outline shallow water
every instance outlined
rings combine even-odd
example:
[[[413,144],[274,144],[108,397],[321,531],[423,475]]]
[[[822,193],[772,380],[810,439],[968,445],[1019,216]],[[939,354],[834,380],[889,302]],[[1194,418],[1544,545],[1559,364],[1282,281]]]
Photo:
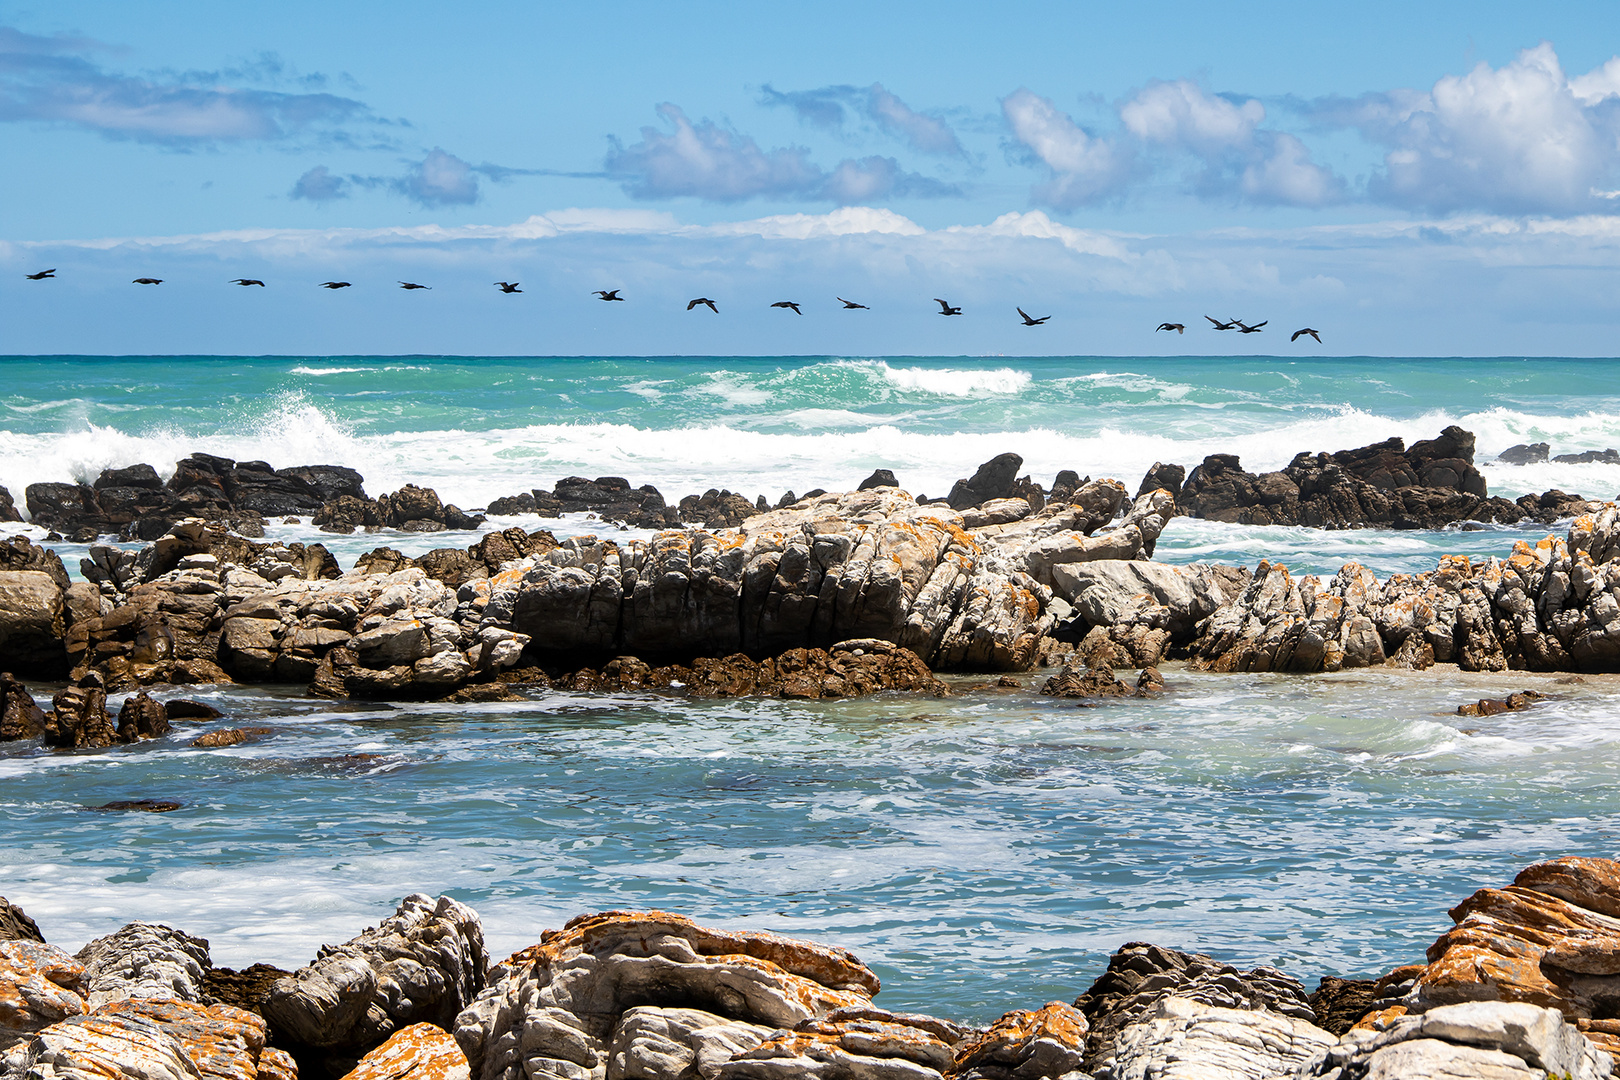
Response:
[[[1620,772],[1620,684],[1604,679],[1559,684],[1544,676],[1371,672],[1312,677],[1210,675],[1170,669],[1166,698],[1083,707],[959,678],[949,700],[886,697],[846,703],[719,702],[541,693],[522,705],[343,706],[245,689],[201,695],[227,710],[230,724],[271,726],[263,741],[221,750],[190,749],[196,725],[149,744],[95,753],[55,754],[11,747],[0,758],[0,801],[8,826],[0,861],[6,894],[37,918],[49,939],[73,946],[135,918],[161,919],[210,939],[216,963],[297,965],[383,916],[405,891],[449,892],[480,911],[494,952],[505,954],[580,911],[661,906],[719,924],[766,928],[852,947],[884,978],[883,1004],[975,1020],[1081,993],[1120,943],[1138,939],[1209,952],[1238,964],[1273,963],[1313,984],[1320,974],[1375,974],[1415,959],[1448,923],[1444,911],[1480,886],[1507,884],[1522,865],[1553,854],[1613,855],[1620,815],[1611,795]],[[1557,697],[1525,712],[1464,721],[1453,714],[1458,702],[1537,685]],[[168,814],[92,813],[84,807],[139,797],[180,799],[186,807]]]

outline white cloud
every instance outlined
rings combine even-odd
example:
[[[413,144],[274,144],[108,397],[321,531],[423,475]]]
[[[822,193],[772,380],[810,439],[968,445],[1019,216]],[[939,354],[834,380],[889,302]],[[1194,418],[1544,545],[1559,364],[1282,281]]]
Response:
[[[1126,129],[1139,138],[1150,142],[1185,147],[1201,154],[1215,154],[1232,149],[1242,149],[1252,145],[1256,128],[1265,119],[1265,110],[1261,102],[1251,99],[1238,106],[1224,98],[1208,94],[1190,79],[1172,82],[1152,82],[1119,109],[1120,117]]]
[[[425,206],[467,205],[476,202],[479,196],[479,185],[473,167],[466,162],[436,146],[422,161],[411,168],[406,175],[395,182],[396,189],[409,198]]]
[[[1022,88],[1002,100],[1003,113],[1016,139],[1052,171],[1051,179],[1034,190],[1034,199],[1060,209],[1069,209],[1119,193],[1131,172],[1131,156],[1112,141],[1089,135],[1051,101]]]

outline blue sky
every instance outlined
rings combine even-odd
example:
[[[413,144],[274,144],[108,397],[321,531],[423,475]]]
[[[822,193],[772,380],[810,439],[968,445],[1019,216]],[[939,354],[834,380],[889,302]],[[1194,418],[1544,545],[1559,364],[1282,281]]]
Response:
[[[1293,350],[1287,331],[1315,325],[1327,354],[1615,354],[1620,318],[1620,22],[1607,4],[1121,4],[517,5],[470,9],[421,4],[127,5],[60,2],[0,7],[0,352],[1111,354]],[[1271,321],[1262,336],[1206,331],[1203,315]],[[1041,328],[1020,327],[1013,306],[1055,318]],[[629,302],[604,306],[590,290],[619,287]],[[696,295],[715,297],[722,313],[684,310]],[[961,319],[938,317],[935,295],[964,307]],[[839,310],[835,294],[869,303],[867,313]],[[238,275],[266,280],[264,291],[225,284]],[[521,280],[523,294],[501,295],[492,280]],[[803,316],[767,306],[779,298],[801,301]],[[1187,335],[1153,332],[1162,320],[1186,323]],[[21,275],[54,266],[57,279],[30,283]],[[339,293],[315,288],[330,277],[355,283]],[[399,278],[434,286],[404,293]]]

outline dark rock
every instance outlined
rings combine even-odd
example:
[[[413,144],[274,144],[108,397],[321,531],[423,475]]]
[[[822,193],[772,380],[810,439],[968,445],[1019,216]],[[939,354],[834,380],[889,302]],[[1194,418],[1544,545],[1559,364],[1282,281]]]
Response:
[[[481,527],[486,521],[485,515],[469,515],[453,504],[446,504],[443,508],[443,519],[448,529],[458,531],[474,531]]]
[[[498,498],[490,502],[485,511],[491,515],[506,516],[536,513],[536,502],[532,493],[522,493],[515,496],[507,496]]]
[[[123,743],[131,743],[144,739],[158,738],[170,732],[171,727],[164,704],[152,698],[144,690],[126,698],[118,713],[117,722],[117,736]]]
[[[435,490],[407,484],[395,492],[381,496],[378,501],[383,525],[403,529],[414,523],[430,523],[440,529],[444,528],[444,508]],[[418,527],[409,531],[434,531],[434,529]]]
[[[33,697],[24,686],[8,673],[2,673],[0,677],[0,741],[10,741],[40,738],[43,734],[46,724],[46,714],[36,704]]]
[[[86,485],[55,482],[29,484],[25,491],[25,498],[30,517],[34,524],[50,528],[72,530],[82,521],[100,518],[100,510],[93,489]]]
[[[1335,1036],[1342,1036],[1358,1021],[1369,1013],[1378,999],[1375,990],[1377,980],[1348,980],[1325,975],[1320,981],[1317,989],[1309,997],[1309,1002],[1315,1012],[1317,1025]]]
[[[393,573],[405,568],[418,565],[415,560],[390,547],[380,547],[358,557],[355,566],[356,570],[366,574]]]
[[[791,506],[798,501],[798,497],[790,490],[784,493],[782,497],[778,501],[775,508],[782,509]]]
[[[857,490],[866,490],[878,487],[899,487],[898,483],[892,471],[887,469],[877,469],[867,478],[859,484]]]
[[[1548,443],[1542,442],[1533,444],[1518,444],[1503,451],[1496,460],[1500,463],[1515,465],[1525,465],[1546,462],[1549,456],[1550,447]]]
[[[34,941],[43,943],[45,940],[34,920],[27,915],[22,909],[0,896],[0,941],[11,940]]]
[[[1074,1004],[1090,1022],[1084,1069],[1093,1070],[1112,1058],[1117,1037],[1128,1025],[1147,1018],[1156,1002],[1171,995],[1225,1008],[1248,1009],[1262,1008],[1316,1024],[1316,1016],[1301,984],[1277,969],[1262,966],[1243,973],[1204,954],[1189,953],[1132,941],[1122,946],[1111,958],[1107,969]]]
[[[255,727],[251,728],[228,728],[205,733],[192,741],[191,746],[199,748],[222,748],[256,740],[263,735],[271,734],[273,729],[266,727]]]
[[[91,672],[53,696],[53,711],[48,715],[43,735],[45,745],[62,749],[100,748],[110,746],[119,740],[117,732],[105,710],[106,696],[103,681],[98,674]]]
[[[1590,450],[1575,454],[1566,454],[1554,456],[1551,460],[1556,463],[1570,464],[1581,463],[1591,463],[1620,464],[1620,453],[1613,448],[1602,450]]]
[[[160,813],[171,812],[182,808],[184,804],[177,800],[135,799],[133,800],[118,800],[88,808],[95,811],[114,812],[137,812]]]
[[[360,528],[376,528],[384,525],[384,511],[378,503],[351,495],[343,494],[323,504],[312,518],[312,523],[323,531],[337,533],[351,533]]]
[[[831,649],[793,649],[759,662],[743,654],[717,658],[697,658],[689,665],[651,666],[633,656],[618,656],[599,671],[585,668],[559,677],[554,684],[563,688],[596,693],[644,690],[674,691],[694,698],[773,697],[796,699],[826,699],[863,696],[890,690],[945,697],[948,689],[913,652],[888,642],[874,639],[856,639],[835,644]]]
[[[192,700],[175,698],[164,702],[165,715],[168,720],[189,720],[208,721],[220,718],[224,715],[221,711],[207,704]]]
[[[21,514],[17,509],[13,497],[7,488],[0,486],[0,522],[19,522],[23,520]]]
[[[289,976],[290,972],[267,964],[257,963],[239,971],[224,967],[210,967],[204,970],[201,987],[204,1003],[211,1005],[228,1005],[262,1015],[261,1008],[268,996],[271,987],[277,980]]]
[[[311,491],[318,500],[317,505],[323,505],[342,497],[349,497],[368,502],[363,486],[363,476],[352,468],[329,465],[305,465],[276,470],[276,475],[283,478],[298,481]]]
[[[1071,699],[1080,699],[1100,697],[1123,697],[1134,696],[1133,690],[1115,677],[1111,668],[1099,666],[1084,669],[1083,673],[1065,667],[1059,675],[1049,678],[1040,691],[1042,695]]]
[[[726,490],[711,489],[702,496],[688,496],[682,499],[678,509],[679,519],[684,522],[701,525],[708,529],[729,528],[735,527],[759,511],[743,497]]]
[[[979,505],[993,499],[1012,497],[1014,493],[1013,488],[1023,461],[1022,456],[1012,453],[1003,453],[981,465],[971,478],[958,480],[947,499],[952,509],[963,509]]]
[[[1049,502],[1060,502],[1067,501],[1069,497],[1083,485],[1089,482],[1089,476],[1083,479],[1073,470],[1061,470],[1056,476],[1048,497]]]
[[[1506,712],[1523,710],[1538,701],[1545,700],[1547,696],[1530,689],[1509,694],[1505,699],[1481,699],[1474,703],[1465,704],[1457,708],[1457,715],[1475,717],[1488,716]]]
[[[1136,494],[1137,498],[1154,490],[1162,489],[1167,490],[1174,494],[1180,491],[1186,479],[1186,469],[1178,464],[1167,464],[1156,462],[1145,474]]]
[[[129,488],[153,490],[161,490],[164,486],[162,479],[151,465],[142,463],[118,469],[105,469],[92,486],[98,491],[109,488]]]

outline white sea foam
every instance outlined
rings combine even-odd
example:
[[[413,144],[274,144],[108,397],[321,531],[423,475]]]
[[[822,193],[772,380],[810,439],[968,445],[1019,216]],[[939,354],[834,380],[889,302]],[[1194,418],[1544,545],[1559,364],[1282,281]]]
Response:
[[[289,374],[315,375],[319,376],[350,373],[371,372],[379,370],[375,367],[314,367],[299,365],[289,369]]]
[[[964,369],[894,366],[884,361],[842,361],[838,362],[871,374],[891,386],[904,391],[919,392],[949,397],[966,398],[985,394],[1004,395],[1018,394],[1031,384],[1031,373],[1010,368],[982,369]]]

